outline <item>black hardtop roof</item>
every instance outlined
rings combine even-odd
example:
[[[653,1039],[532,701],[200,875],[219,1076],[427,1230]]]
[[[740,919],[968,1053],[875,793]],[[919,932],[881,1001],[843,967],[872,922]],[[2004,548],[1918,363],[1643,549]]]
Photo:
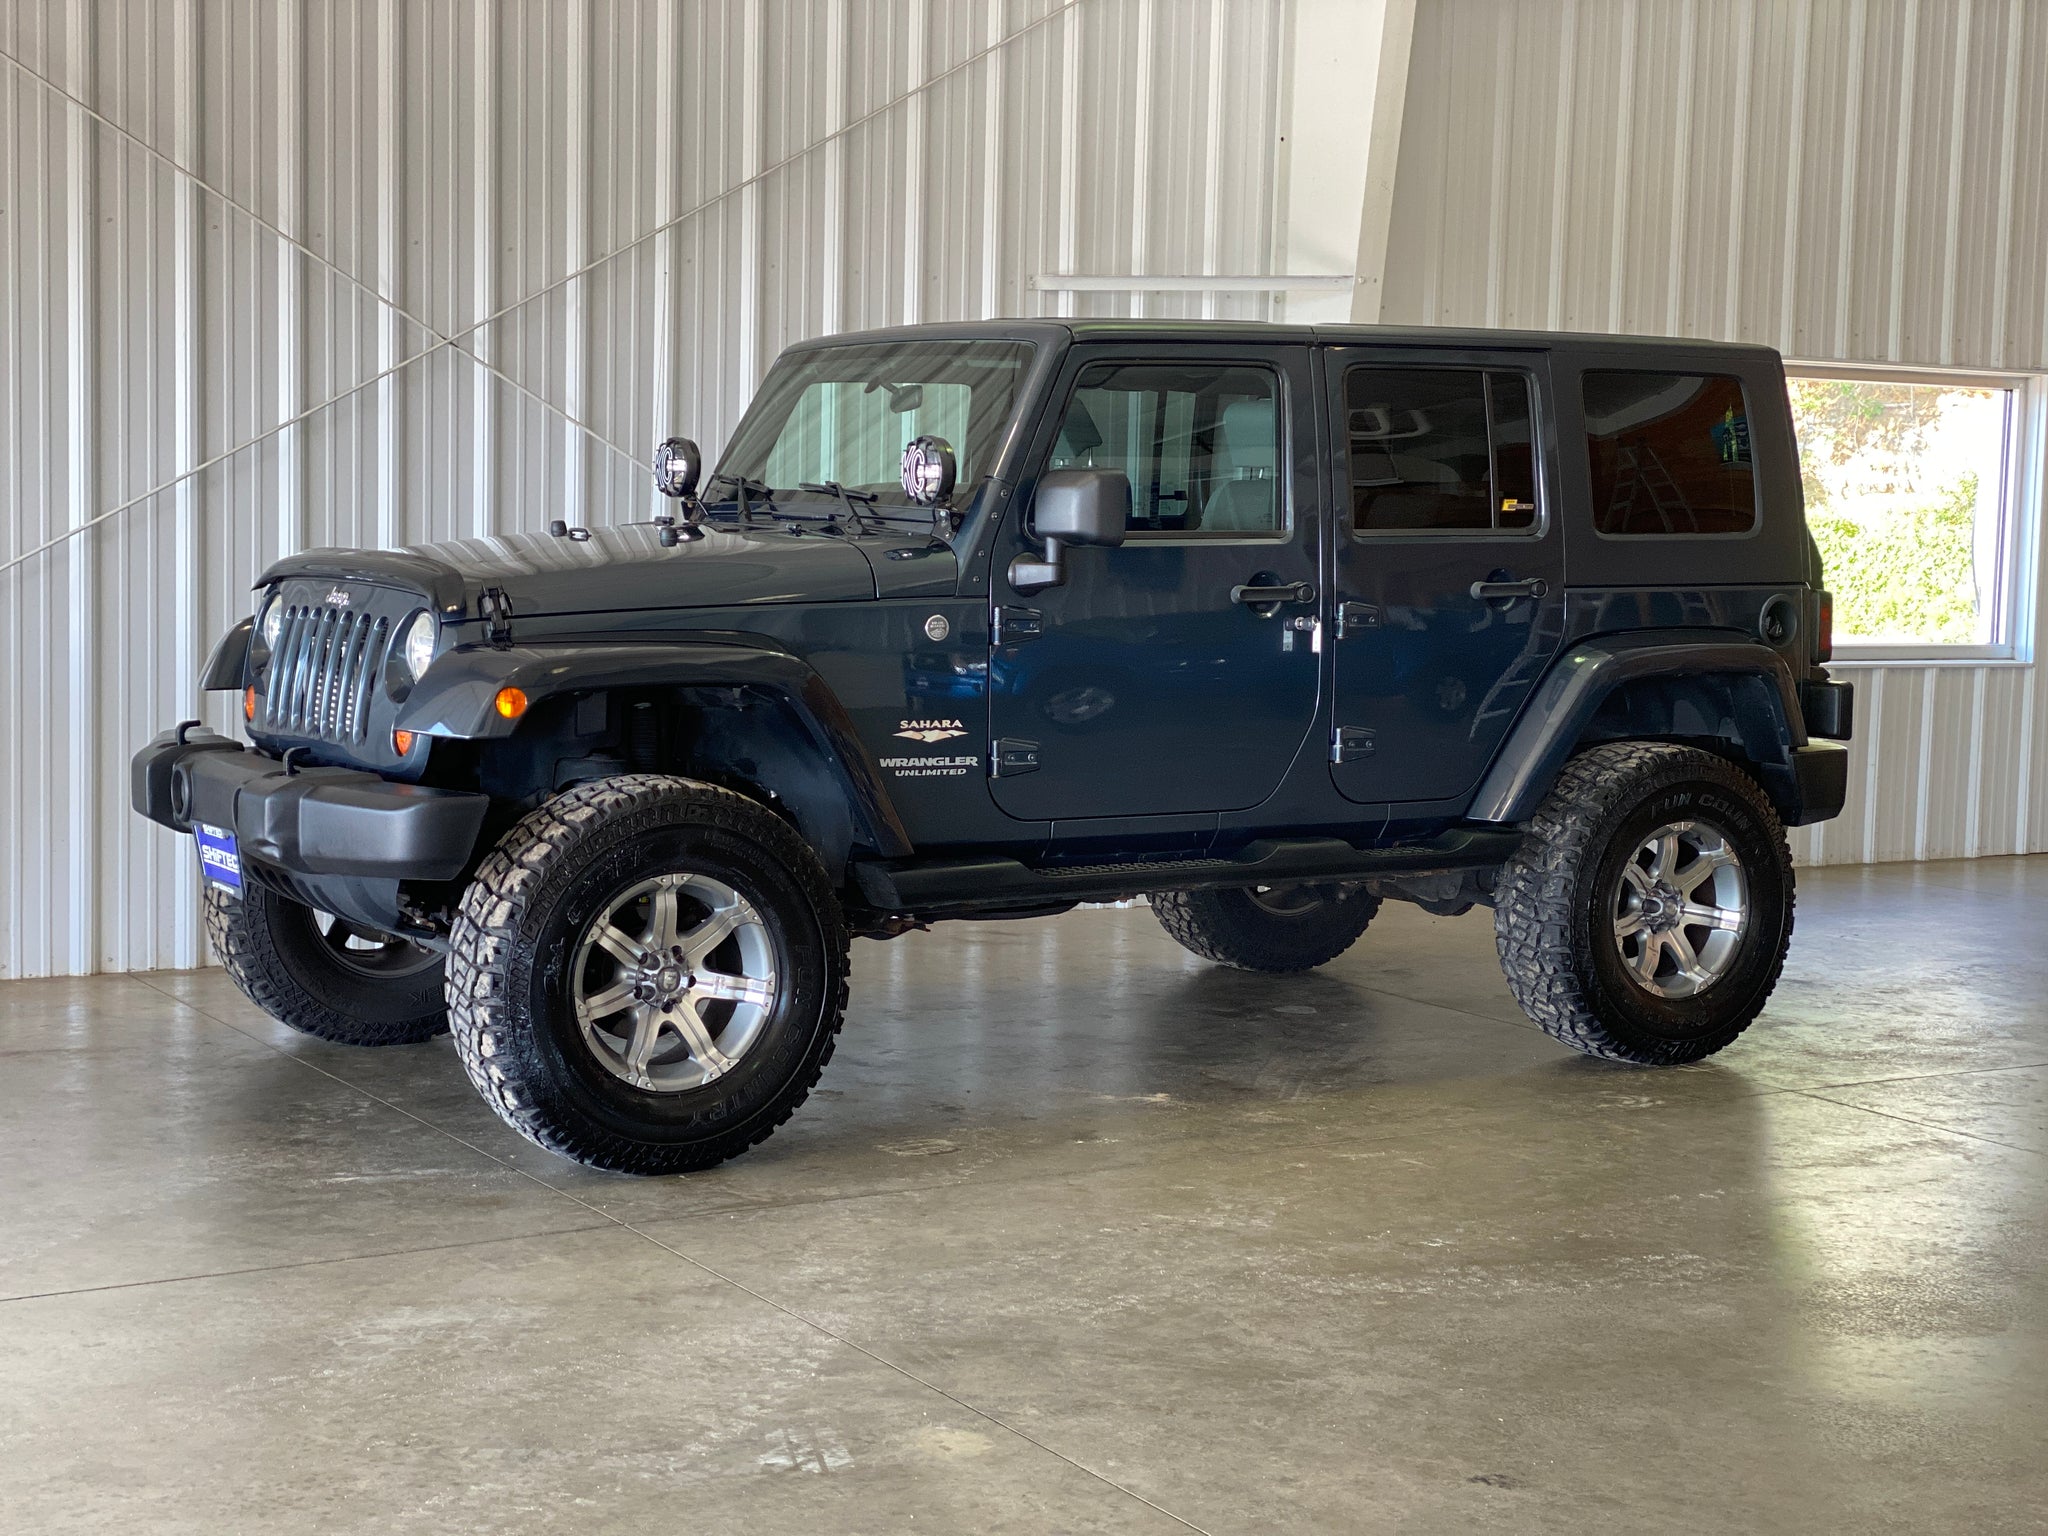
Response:
[[[790,344],[791,352],[838,344],[903,342],[920,339],[1121,342],[1198,342],[1209,340],[1395,345],[1447,349],[1568,349],[1653,352],[1678,350],[1777,360],[1779,353],[1769,346],[1691,338],[1496,329],[1386,325],[1306,324],[1174,319],[1034,319],[1022,318],[900,326],[818,337]]]

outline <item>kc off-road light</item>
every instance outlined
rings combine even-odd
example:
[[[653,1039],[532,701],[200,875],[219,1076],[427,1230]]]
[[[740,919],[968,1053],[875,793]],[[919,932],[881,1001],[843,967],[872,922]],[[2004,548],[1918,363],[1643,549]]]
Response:
[[[914,504],[937,507],[949,498],[955,486],[957,475],[956,459],[950,444],[940,436],[924,435],[910,441],[904,451],[901,463],[901,482],[906,495]]]
[[[405,633],[403,641],[403,660],[405,668],[415,683],[424,673],[433,660],[438,633],[436,621],[431,613],[421,611],[413,620]]]
[[[651,465],[657,491],[673,498],[687,498],[695,491],[701,470],[702,457],[697,444],[688,438],[670,437],[657,444]]]

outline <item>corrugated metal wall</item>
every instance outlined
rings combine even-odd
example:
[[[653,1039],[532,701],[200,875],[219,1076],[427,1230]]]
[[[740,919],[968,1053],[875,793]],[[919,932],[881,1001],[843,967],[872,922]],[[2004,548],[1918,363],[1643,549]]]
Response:
[[[1797,358],[2048,371],[2048,5],[2038,0],[1436,0],[1418,7],[1385,294],[1389,320],[1690,335],[1766,342]],[[2048,850],[2048,776],[2031,767],[2048,742],[2048,703],[2033,665],[1852,666],[1861,715],[1850,803],[1842,820],[1794,835],[1795,853],[1812,863],[1897,860]],[[2044,470],[2036,457],[2028,489],[2038,507]],[[2037,385],[2032,403],[2037,444],[2043,400]]]
[[[490,0],[95,4],[82,0],[12,0],[0,13],[0,565],[99,517],[101,527],[6,569],[0,586],[0,976],[195,964],[200,958],[190,851],[127,812],[126,757],[152,730],[200,709],[193,682],[211,639],[247,609],[250,581],[277,553],[316,543],[389,544],[536,526],[555,514],[596,523],[648,515],[645,450],[673,428],[719,442],[777,349],[804,335],[906,321],[1042,312],[1028,280],[1042,271],[1272,271],[1286,0]],[[1081,309],[1264,315],[1265,297],[1094,297]]]

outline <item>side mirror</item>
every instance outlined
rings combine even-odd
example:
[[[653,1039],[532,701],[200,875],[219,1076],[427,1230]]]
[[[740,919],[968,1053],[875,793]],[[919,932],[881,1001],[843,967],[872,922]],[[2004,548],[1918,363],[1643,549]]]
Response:
[[[1065,582],[1063,551],[1066,545],[1117,547],[1123,543],[1133,501],[1129,478],[1121,471],[1100,469],[1070,469],[1048,471],[1039,478],[1032,515],[1032,532],[1045,544],[1042,560],[1021,554],[1012,562],[1008,574],[1011,586],[1026,593]]]

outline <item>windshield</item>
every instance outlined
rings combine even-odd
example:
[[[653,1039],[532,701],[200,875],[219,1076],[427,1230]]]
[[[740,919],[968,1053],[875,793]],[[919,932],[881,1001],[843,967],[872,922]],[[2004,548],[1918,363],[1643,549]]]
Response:
[[[808,349],[783,356],[773,368],[718,467],[721,475],[740,476],[786,494],[806,484],[835,484],[900,502],[900,463],[906,443],[922,434],[943,437],[955,451],[962,505],[989,468],[1013,409],[1032,345],[1020,342],[921,340]]]

